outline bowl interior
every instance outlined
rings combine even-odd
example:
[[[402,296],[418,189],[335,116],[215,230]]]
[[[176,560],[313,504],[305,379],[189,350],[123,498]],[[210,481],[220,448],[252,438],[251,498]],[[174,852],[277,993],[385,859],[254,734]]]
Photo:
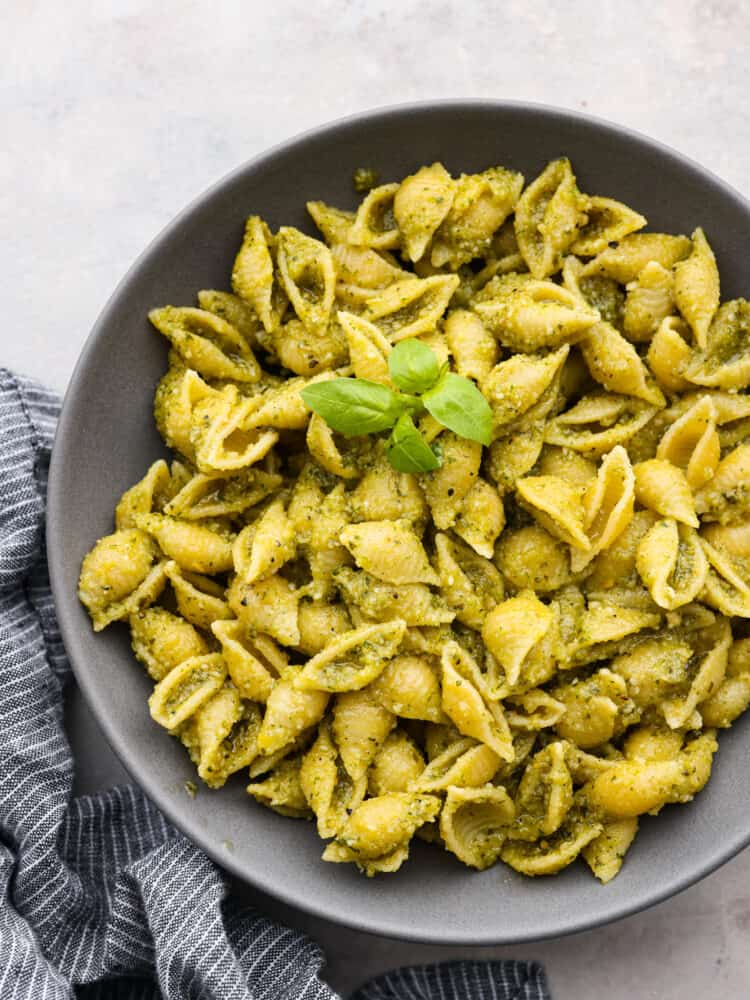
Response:
[[[303,207],[306,199],[322,199],[343,207],[353,207],[352,172],[359,165],[375,166],[383,180],[399,179],[421,164],[441,160],[453,173],[477,171],[497,162],[533,176],[553,157],[569,155],[583,190],[620,199],[647,215],[651,228],[686,232],[703,223],[718,257],[724,298],[740,295],[750,287],[750,256],[740,252],[750,233],[750,208],[735,192],[693,163],[644,138],[586,118],[533,106],[470,102],[399,108],[352,118],[297,138],[237,170],[188,207],[149,247],[117,289],[88,340],[67,395],[54,452],[49,491],[48,542],[53,585],[64,639],[83,692],[128,771],[166,815],[225,868],[290,903],[331,919],[390,936],[448,943],[509,943],[580,930],[641,909],[685,887],[733,855],[750,840],[750,769],[746,768],[750,723],[746,718],[722,736],[710,785],[690,806],[667,807],[657,819],[647,818],[618,878],[603,888],[579,862],[555,878],[530,880],[500,866],[483,873],[471,872],[443,851],[418,843],[398,876],[364,879],[352,867],[321,862],[322,846],[311,824],[283,818],[249,801],[239,776],[218,792],[202,788],[193,801],[183,787],[194,771],[182,747],[151,721],[146,705],[151,683],[131,654],[126,627],[119,624],[96,636],[75,594],[81,558],[98,537],[111,531],[114,502],[164,450],[154,428],[151,409],[154,386],[165,368],[166,346],[146,321],[147,310],[159,304],[192,304],[199,288],[225,288],[247,214],[260,213],[273,225],[292,224],[314,233]]]

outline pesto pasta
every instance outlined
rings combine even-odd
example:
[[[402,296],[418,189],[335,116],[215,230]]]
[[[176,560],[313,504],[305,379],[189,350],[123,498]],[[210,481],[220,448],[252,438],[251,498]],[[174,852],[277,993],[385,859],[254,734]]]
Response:
[[[78,592],[97,631],[117,622],[129,627],[133,651],[153,681],[150,716],[184,745],[205,785],[215,789],[243,771],[251,798],[285,816],[314,820],[327,862],[356,864],[367,876],[399,869],[417,836],[480,871],[500,861],[528,877],[556,873],[580,857],[603,883],[617,875],[643,816],[692,799],[709,780],[719,729],[729,727],[750,703],[750,302],[720,300],[719,270],[707,235],[647,232],[643,215],[611,198],[581,192],[568,159],[557,159],[531,181],[503,166],[454,177],[438,162],[382,185],[373,170],[357,170],[358,209],[349,212],[315,200],[307,206],[319,236],[248,217],[227,290],[199,290],[196,305],[155,307],[148,318],[169,343],[168,367],[155,392],[154,421],[172,457],[156,461],[116,504],[114,532],[98,541],[83,561]]]

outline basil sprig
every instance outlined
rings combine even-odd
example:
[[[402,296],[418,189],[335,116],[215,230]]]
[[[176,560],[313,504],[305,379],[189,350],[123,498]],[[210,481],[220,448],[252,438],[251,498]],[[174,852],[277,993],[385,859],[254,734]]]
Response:
[[[370,380],[355,378],[341,378],[311,384],[300,392],[305,404],[324,419],[331,429],[347,436],[358,436],[392,430],[385,447],[391,466],[401,472],[426,472],[440,467],[440,459],[415,426],[414,418],[426,410],[442,425],[462,437],[487,445],[491,442],[492,416],[488,403],[472,381],[449,371],[447,364],[441,368],[436,354],[421,341],[411,338],[397,344],[389,354],[388,363],[391,380],[400,392]]]

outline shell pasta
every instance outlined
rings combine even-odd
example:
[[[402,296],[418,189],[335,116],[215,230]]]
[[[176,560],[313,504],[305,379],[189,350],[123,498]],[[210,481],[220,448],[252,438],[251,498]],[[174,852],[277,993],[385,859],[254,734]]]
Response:
[[[197,303],[155,307],[148,317],[168,349],[168,364],[155,392],[154,421],[168,449],[116,503],[113,529],[83,559],[78,592],[95,628],[128,627],[134,655],[153,681],[150,718],[183,744],[203,782],[213,790],[240,774],[253,801],[282,815],[314,822],[327,863],[354,864],[367,876],[398,871],[417,837],[477,870],[503,864],[526,876],[552,875],[580,858],[603,883],[615,877],[637,835],[640,817],[694,798],[709,780],[718,738],[750,705],[750,302],[721,299],[719,271],[707,229],[687,235],[646,231],[647,218],[612,197],[581,191],[571,162],[561,157],[530,179],[502,166],[453,177],[442,163],[427,164],[403,179],[373,184],[352,211],[311,200],[309,233],[249,216],[226,288],[198,290]]]

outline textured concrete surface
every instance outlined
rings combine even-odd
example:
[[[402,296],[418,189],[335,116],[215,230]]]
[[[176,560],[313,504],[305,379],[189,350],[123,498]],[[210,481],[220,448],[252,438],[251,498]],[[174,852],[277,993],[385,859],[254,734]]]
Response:
[[[143,247],[180,208],[221,175],[258,151],[303,129],[356,110],[401,101],[447,97],[504,97],[552,103],[606,117],[671,143],[750,195],[749,5],[741,0],[650,0],[544,3],[534,0],[422,0],[275,0],[271,3],[225,0],[210,5],[189,0],[65,0],[7,0],[3,7],[4,51],[0,71],[0,112],[4,126],[0,154],[0,216],[4,317],[0,332],[0,363],[31,373],[63,391],[85,336],[117,281]],[[535,956],[546,963],[556,1000],[697,1000],[706,996],[732,999],[750,996],[750,853],[668,903],[615,925],[572,938],[512,949],[515,957]],[[346,991],[367,976],[400,963],[455,958],[455,950],[417,946],[355,934],[260,899],[259,905],[305,929],[326,947],[331,983]],[[70,714],[72,736],[81,758],[80,788],[100,788],[123,776],[75,692]],[[477,954],[508,955],[508,949],[478,949]]]

